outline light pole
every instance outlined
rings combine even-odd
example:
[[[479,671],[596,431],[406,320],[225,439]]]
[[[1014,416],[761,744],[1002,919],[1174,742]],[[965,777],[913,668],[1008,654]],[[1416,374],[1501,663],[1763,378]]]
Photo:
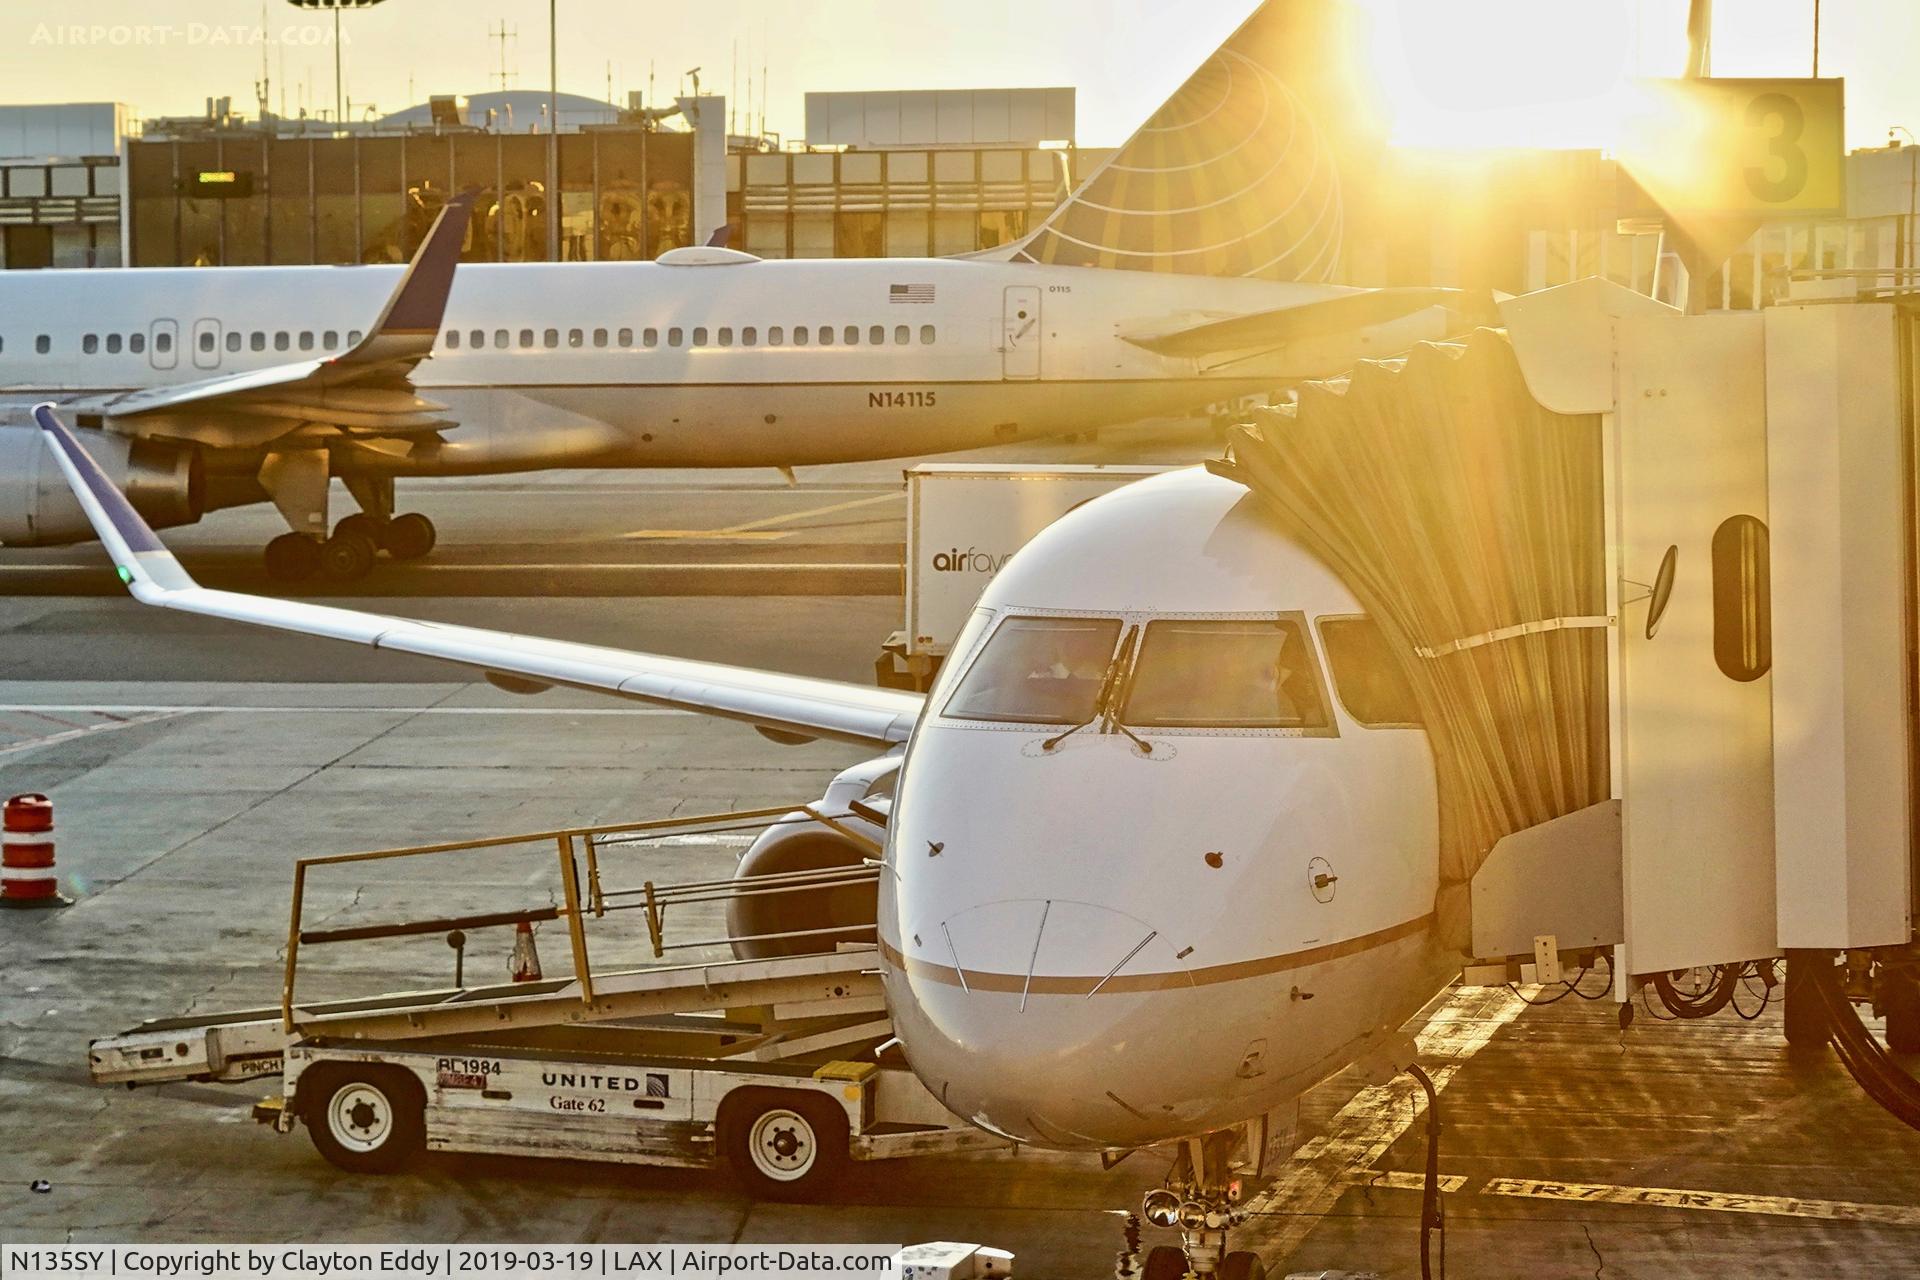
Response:
[[[557,0],[549,0],[550,72],[547,160],[546,223],[546,254],[549,261],[559,261],[560,225],[559,164],[558,153],[557,38]]]
[[[1901,260],[1898,265],[1911,272],[1914,266],[1914,251],[1916,204],[1916,197],[1920,195],[1920,142],[1906,126],[1894,125],[1889,128],[1889,140],[1891,145],[1894,133],[1905,133],[1908,139],[1910,177],[1909,182],[1909,209],[1904,230]],[[1898,285],[1903,289],[1911,282],[1903,278]]]
[[[336,78],[336,108],[334,118],[336,129],[346,126],[343,85],[343,69],[340,13],[343,8],[367,8],[382,2],[382,0],[288,0],[294,7],[306,9],[332,9],[334,24],[334,55]]]

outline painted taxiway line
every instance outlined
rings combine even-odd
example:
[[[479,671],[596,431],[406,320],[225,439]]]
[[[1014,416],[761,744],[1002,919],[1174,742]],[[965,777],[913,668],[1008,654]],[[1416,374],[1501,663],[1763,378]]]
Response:
[[[179,713],[177,708],[144,708],[143,713],[121,708],[79,707],[47,707],[33,705],[0,707],[0,712],[22,712],[30,714],[51,710],[78,711],[93,711],[112,715],[127,714],[129,718],[81,726],[44,736],[0,746],[0,757],[11,756],[92,735],[152,723],[170,718]]]
[[[1301,1145],[1279,1170],[1272,1184],[1247,1203],[1248,1221],[1234,1234],[1235,1247],[1255,1250],[1277,1269],[1332,1210],[1357,1177],[1363,1177],[1425,1110],[1425,1095],[1411,1079],[1401,1075],[1389,1083],[1364,1087],[1333,1117],[1326,1132]],[[1519,994],[1504,988],[1461,988],[1452,993],[1416,1037],[1420,1060],[1437,1090],[1443,1090],[1460,1067],[1528,1007]]]
[[[626,708],[468,707],[384,705],[285,706],[187,704],[0,704],[0,712],[97,712],[121,715],[204,713],[325,714],[372,712],[411,715],[619,716],[686,717],[701,713],[673,708],[646,707]]]
[[[904,491],[892,491],[846,501],[773,516],[711,530],[634,530],[622,536],[632,540],[663,539],[769,540],[785,537],[796,531],[773,531],[774,527],[818,516],[828,515],[889,501],[904,501]]]

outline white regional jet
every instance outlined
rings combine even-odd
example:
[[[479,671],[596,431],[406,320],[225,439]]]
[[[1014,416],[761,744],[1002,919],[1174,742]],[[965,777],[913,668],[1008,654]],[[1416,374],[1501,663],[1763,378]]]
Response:
[[[292,528],[266,547],[267,568],[278,581],[362,576],[380,548],[397,559],[427,554],[436,536],[425,516],[394,512],[394,479],[571,467],[780,467],[932,453],[1182,411],[1339,370],[1457,328],[1455,291],[1336,287],[1345,212],[1334,157],[1312,114],[1274,68],[1303,76],[1311,55],[1286,24],[1316,4],[1262,7],[1119,152],[1027,238],[1000,250],[953,259],[766,261],[719,246],[676,249],[649,263],[457,265],[470,198],[450,201],[409,266],[44,271],[0,273],[0,421],[45,400],[61,404],[114,484],[158,527],[195,522],[209,510],[271,500]],[[0,429],[0,545],[56,544],[90,536],[32,429]],[[337,476],[361,509],[330,528],[329,489]]]
[[[874,924],[889,1012],[908,1065],[950,1110],[983,1129],[1040,1147],[1110,1152],[1180,1142],[1170,1184],[1147,1195],[1148,1220],[1183,1229],[1183,1244],[1149,1254],[1147,1280],[1198,1271],[1243,1280],[1261,1274],[1252,1252],[1224,1252],[1240,1192],[1234,1153],[1264,1150],[1266,1113],[1353,1062],[1396,1071],[1411,1063],[1411,1042],[1395,1032],[1459,969],[1433,929],[1439,869],[1434,766],[1403,678],[1347,586],[1281,531],[1250,491],[1200,469],[1169,473],[1108,494],[1070,513],[1020,551],[992,582],[930,693],[911,694],[206,589],[193,581],[49,406],[34,411],[54,458],[135,598],[149,605],[454,661],[520,693],[564,684],[743,721],[781,742],[827,737],[873,748],[879,758],[845,773],[886,833]],[[792,868],[777,839],[743,859],[741,876]],[[772,918],[745,932],[813,929],[819,921]]]

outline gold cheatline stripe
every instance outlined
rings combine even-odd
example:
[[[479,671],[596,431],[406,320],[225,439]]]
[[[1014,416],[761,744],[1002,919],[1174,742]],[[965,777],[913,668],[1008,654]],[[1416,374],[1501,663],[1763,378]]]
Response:
[[[1434,916],[1430,914],[1348,940],[1289,953],[1184,971],[1110,976],[1033,976],[1029,988],[1027,975],[974,970],[957,971],[953,965],[907,957],[884,939],[878,945],[885,959],[918,977],[971,991],[1068,995],[1131,993],[1179,989],[1236,981],[1300,968],[1350,956],[1397,942],[1422,932],[1432,924]]]

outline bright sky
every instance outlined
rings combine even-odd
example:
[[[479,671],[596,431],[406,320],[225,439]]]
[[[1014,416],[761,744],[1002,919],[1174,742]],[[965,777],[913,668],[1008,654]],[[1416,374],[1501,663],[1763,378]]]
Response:
[[[682,72],[699,65],[704,91],[729,93],[743,111],[750,78],[757,116],[765,62],[767,126],[789,138],[801,133],[806,90],[1069,85],[1078,89],[1079,142],[1116,144],[1181,82],[1253,7],[1250,0],[707,0],[696,4],[640,5],[630,0],[560,0],[560,88],[598,97],[646,88],[651,73],[660,99],[682,88]],[[1407,142],[1596,144],[1601,115],[1590,106],[1624,75],[1672,73],[1684,48],[1685,0],[1362,0],[1382,21],[1382,54],[1400,118],[1396,136]],[[142,116],[200,113],[208,96],[228,96],[251,117],[265,50],[274,108],[331,110],[334,94],[331,16],[271,0],[197,0],[191,5],[156,5],[150,0],[9,0],[0,14],[0,47],[14,52],[0,95],[7,102],[122,100]],[[503,21],[519,35],[505,44],[513,88],[546,87],[548,5],[541,0],[388,0],[374,9],[344,15],[346,91],[359,117],[368,103],[387,113],[437,94],[497,89],[501,45],[487,34]],[[1920,5],[1911,0],[1846,0],[1824,6],[1820,70],[1848,77],[1848,144],[1882,145],[1892,123],[1920,125]],[[1720,0],[1712,65],[1718,76],[1808,75],[1814,0]]]

